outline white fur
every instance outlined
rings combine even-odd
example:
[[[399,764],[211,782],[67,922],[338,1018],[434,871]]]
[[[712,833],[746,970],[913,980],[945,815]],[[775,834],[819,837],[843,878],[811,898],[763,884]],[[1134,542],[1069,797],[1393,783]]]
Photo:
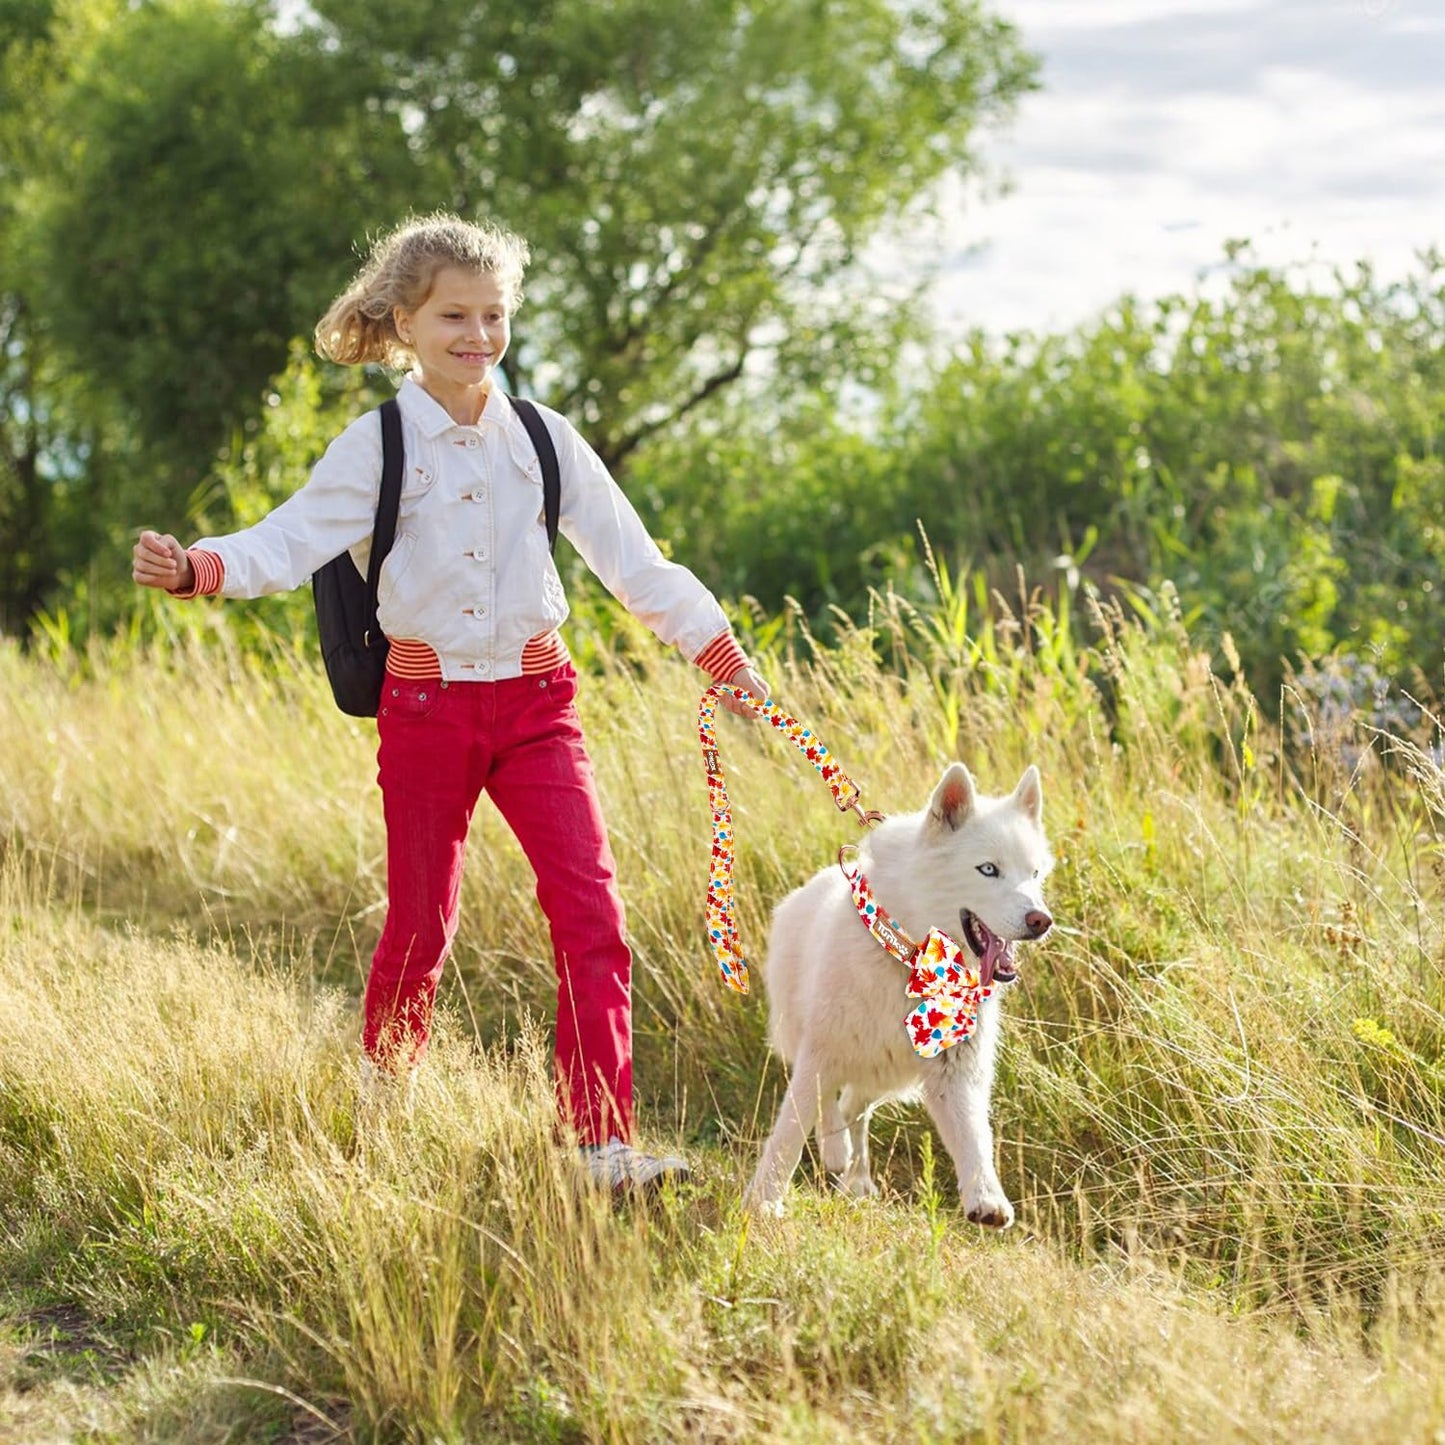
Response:
[[[1001,1229],[1012,1223],[1014,1212],[995,1171],[989,1107],[999,1033],[999,993],[984,1003],[972,1037],[929,1060],[915,1053],[903,1023],[915,1002],[906,996],[907,969],[873,939],[854,910],[847,881],[834,864],[783,899],[774,912],[765,972],[772,1046],[792,1067],[791,1082],[747,1193],[748,1206],[776,1215],[810,1129],[816,1127],[823,1160],[843,1190],[859,1198],[877,1194],[867,1158],[870,1111],[884,1099],[922,1096],[955,1163],[961,1200],[970,1220]],[[962,763],[947,768],[924,811],[886,819],[860,846],[860,863],[880,906],[917,941],[935,926],[961,942],[959,909],[970,908],[1002,940],[1036,937],[1024,920],[1048,925],[1041,885],[1053,863],[1043,829],[1041,782],[1031,766],[1010,796],[981,797]],[[985,864],[996,865],[997,878],[978,871]]]

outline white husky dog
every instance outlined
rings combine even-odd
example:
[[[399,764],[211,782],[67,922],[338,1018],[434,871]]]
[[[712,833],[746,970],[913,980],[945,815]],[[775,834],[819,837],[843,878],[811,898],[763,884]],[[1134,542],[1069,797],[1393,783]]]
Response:
[[[770,1003],[770,1041],[791,1067],[791,1082],[747,1193],[748,1206],[776,1215],[810,1129],[816,1126],[823,1162],[846,1192],[862,1198],[877,1193],[868,1162],[868,1126],[871,1109],[885,1099],[921,1094],[955,1163],[960,1197],[970,1221],[997,1228],[1010,1226],[1014,1212],[995,1171],[989,1107],[999,1032],[998,994],[983,1002],[975,1029],[966,1040],[929,1059],[916,1054],[903,1022],[916,1002],[904,994],[909,970],[875,941],[854,907],[848,880],[832,865],[782,900],[774,912],[764,975]],[[956,762],[946,769],[924,811],[883,820],[859,849],[861,869],[879,906],[917,941],[933,927],[949,934],[976,958],[984,982],[1006,983],[1017,977],[1015,943],[1042,937],[1053,925],[1041,889],[1053,862],[1042,825],[1042,784],[1036,767],[1029,766],[1012,794],[1000,798],[981,796],[967,768]]]

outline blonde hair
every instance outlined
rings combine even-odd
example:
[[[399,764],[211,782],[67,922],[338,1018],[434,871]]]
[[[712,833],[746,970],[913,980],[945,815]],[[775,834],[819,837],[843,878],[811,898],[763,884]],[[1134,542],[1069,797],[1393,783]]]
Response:
[[[335,299],[315,328],[315,346],[322,357],[346,365],[376,362],[393,367],[408,367],[413,355],[395,328],[394,308],[413,311],[425,302],[441,269],[451,266],[496,276],[512,312],[522,300],[521,283],[530,252],[524,239],[490,223],[471,223],[452,214],[441,212],[409,219],[376,240],[364,265],[344,292]]]

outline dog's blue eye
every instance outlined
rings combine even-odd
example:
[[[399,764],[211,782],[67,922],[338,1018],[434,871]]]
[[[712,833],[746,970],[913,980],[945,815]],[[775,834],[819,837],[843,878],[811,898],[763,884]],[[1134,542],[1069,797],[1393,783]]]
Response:
[[[987,878],[995,878],[999,876],[999,870],[997,866],[990,862],[979,865],[977,871]]]

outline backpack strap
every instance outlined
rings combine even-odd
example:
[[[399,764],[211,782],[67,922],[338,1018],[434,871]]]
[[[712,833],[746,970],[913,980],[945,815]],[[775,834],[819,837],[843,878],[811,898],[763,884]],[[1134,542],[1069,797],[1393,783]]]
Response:
[[[365,635],[366,646],[371,647],[373,637],[381,637],[377,621],[378,590],[381,567],[394,542],[398,518],[404,460],[400,410],[396,399],[388,399],[379,407],[383,445],[383,468],[367,575],[367,629]]]
[[[531,437],[542,469],[544,497],[544,517],[549,549],[555,552],[560,506],[560,468],[554,444],[545,423],[532,402],[512,396],[510,401]]]

